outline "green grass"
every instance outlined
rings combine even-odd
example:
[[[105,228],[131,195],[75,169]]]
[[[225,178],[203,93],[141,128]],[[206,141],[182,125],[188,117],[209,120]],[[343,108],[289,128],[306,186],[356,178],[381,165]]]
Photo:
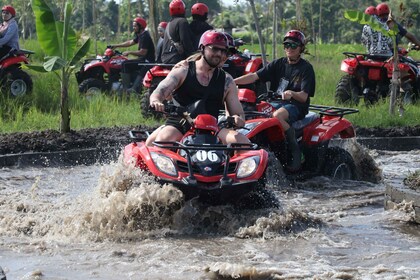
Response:
[[[23,98],[13,99],[7,97],[3,94],[0,95],[0,133],[5,133],[52,129],[58,130],[60,123],[60,86],[59,81],[54,73],[42,74],[27,70],[33,78],[34,84],[34,91],[32,95]],[[85,128],[118,126],[157,125],[154,120],[142,118],[140,111],[139,100],[122,101],[114,96],[102,96],[94,100],[89,101],[78,93],[77,83],[73,75],[69,91],[71,114],[71,128],[75,130]],[[364,52],[362,45],[326,45],[308,45],[309,54],[304,57],[313,64],[316,75],[316,90],[315,97],[311,100],[312,104],[329,105],[334,105],[334,95],[336,84],[343,74],[340,70],[340,64],[344,56],[342,52],[347,51]],[[388,102],[384,101],[376,105],[368,108],[362,104],[356,107],[361,111],[357,114],[345,116],[357,126],[368,127],[380,126],[384,127],[399,126],[413,126],[419,124],[420,108],[420,103],[405,107],[406,111],[401,118],[397,114],[392,116],[388,113],[389,107]],[[22,44],[23,48],[32,50],[37,53],[30,58],[33,64],[41,64],[43,57],[42,50],[36,41],[27,40]],[[106,43],[98,43],[98,54],[104,51]],[[420,52],[409,53],[415,58],[420,59]],[[257,52],[257,46],[244,46],[252,51]],[[267,53],[271,55],[271,46],[267,46]],[[282,57],[283,51],[279,48],[278,54]],[[92,47],[89,57],[95,53]]]

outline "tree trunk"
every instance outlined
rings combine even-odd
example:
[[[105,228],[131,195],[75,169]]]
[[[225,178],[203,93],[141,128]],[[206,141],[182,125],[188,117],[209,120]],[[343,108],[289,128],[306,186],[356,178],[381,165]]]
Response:
[[[251,7],[253,15],[255,21],[255,25],[259,41],[259,43],[262,55],[263,65],[265,67],[267,63],[266,60],[265,45],[264,47],[262,35],[259,24],[258,16],[256,12],[254,0],[249,0]]]
[[[69,109],[68,92],[68,78],[67,78],[65,73],[65,69],[62,69],[61,92],[61,102],[60,106],[61,110],[61,118],[60,131],[61,133],[65,133],[70,132],[70,113]]]
[[[278,26],[277,7],[277,0],[273,0],[273,30],[272,49],[272,58],[273,60],[276,59],[277,53],[277,38]]]
[[[322,29],[322,1],[324,0],[320,0],[319,11],[319,22],[318,27],[319,25],[318,33],[318,37],[320,42],[322,42],[322,31],[321,33]]]
[[[155,46],[157,45],[158,38],[157,29],[158,24],[156,14],[157,16],[157,6],[156,1],[152,0],[150,0],[148,1],[149,5],[149,15],[148,24],[150,25],[149,30],[149,31],[151,34],[152,39]]]
[[[301,22],[303,17],[302,16],[302,9],[301,2],[300,0],[296,0],[296,19],[299,24]]]
[[[398,51],[396,43],[396,39],[394,39],[394,44],[393,65],[393,69],[391,81],[390,100],[389,112],[391,115],[395,115],[395,110],[397,95],[398,90],[399,92],[400,86],[399,82],[400,78],[400,72],[398,66],[399,62]],[[400,111],[400,115],[402,115],[403,108],[401,106]]]

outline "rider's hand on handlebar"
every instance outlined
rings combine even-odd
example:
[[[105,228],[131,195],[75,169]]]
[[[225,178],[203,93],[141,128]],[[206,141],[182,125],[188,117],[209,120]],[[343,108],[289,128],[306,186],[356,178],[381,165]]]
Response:
[[[236,127],[243,127],[245,126],[245,122],[241,117],[237,115],[236,115],[231,116],[235,119],[234,120]]]
[[[283,100],[290,100],[293,96],[293,91],[289,90],[287,90],[283,92],[282,97]]]
[[[150,107],[151,107],[156,111],[160,112],[164,112],[165,111],[165,107],[163,103],[158,100],[154,100],[150,103]]]

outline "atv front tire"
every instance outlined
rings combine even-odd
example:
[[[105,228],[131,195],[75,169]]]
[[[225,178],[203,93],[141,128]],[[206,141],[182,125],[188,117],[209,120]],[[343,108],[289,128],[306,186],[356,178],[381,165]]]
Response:
[[[324,171],[324,175],[325,175],[334,179],[341,180],[356,180],[356,166],[354,160],[350,154],[350,153],[343,149],[338,147],[332,147],[327,149]]]
[[[33,82],[30,76],[25,72],[18,68],[14,68],[9,71],[6,75],[3,85],[3,90],[8,93],[11,97],[19,97],[24,96],[31,93],[33,88]]]
[[[101,80],[93,78],[88,78],[80,83],[79,88],[79,92],[87,97],[88,99],[101,94],[101,93],[106,91],[107,89],[105,82]]]
[[[358,105],[359,101],[359,96],[361,96],[361,90],[357,85],[355,79],[355,78],[349,75],[344,75],[346,76],[341,77],[336,87],[335,96],[335,102],[338,104],[353,104]]]

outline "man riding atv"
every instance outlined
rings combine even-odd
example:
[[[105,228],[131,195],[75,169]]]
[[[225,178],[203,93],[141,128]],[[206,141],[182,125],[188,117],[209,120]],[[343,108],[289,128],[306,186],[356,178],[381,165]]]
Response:
[[[126,51],[122,54],[126,56],[130,55],[134,55],[138,57],[138,59],[124,61],[122,65],[121,77],[124,91],[131,92],[140,92],[143,78],[150,67],[142,66],[137,65],[140,63],[153,63],[155,60],[155,48],[149,32],[145,30],[147,23],[143,18],[137,17],[133,20],[133,27],[135,35],[133,39],[127,41],[119,44],[111,45],[112,48],[123,47],[129,47],[138,43],[138,51]]]
[[[225,109],[229,115],[234,117],[234,120],[237,127],[244,127],[244,112],[238,98],[236,86],[231,76],[222,70],[219,66],[222,61],[226,60],[228,45],[226,37],[223,33],[211,30],[206,32],[200,37],[199,48],[201,53],[195,61],[189,61],[188,64],[173,68],[167,77],[159,84],[157,88],[150,97],[150,106],[157,111],[164,111],[164,100],[172,99],[174,103],[186,107],[193,104],[199,100],[203,100],[203,111],[217,118],[221,109]],[[160,127],[149,136],[146,142],[146,146],[152,146],[154,141],[179,141],[185,133],[190,127],[180,119],[171,117],[167,119],[166,124]],[[231,143],[250,143],[247,137],[233,130],[224,128],[218,132],[218,136],[224,144]]]
[[[258,80],[271,82],[271,90],[281,96],[281,100],[277,105],[277,109],[273,114],[280,122],[285,132],[289,148],[292,152],[293,161],[288,168],[292,171],[298,171],[301,166],[300,150],[295,137],[295,132],[291,124],[296,121],[303,119],[308,112],[308,108],[310,103],[310,97],[313,97],[315,92],[315,75],[312,65],[301,57],[305,49],[305,36],[300,30],[289,30],[286,34],[283,40],[284,49],[286,57],[280,58],[273,61],[263,68],[254,73],[250,73],[234,79],[236,84],[241,85],[253,83]]]

